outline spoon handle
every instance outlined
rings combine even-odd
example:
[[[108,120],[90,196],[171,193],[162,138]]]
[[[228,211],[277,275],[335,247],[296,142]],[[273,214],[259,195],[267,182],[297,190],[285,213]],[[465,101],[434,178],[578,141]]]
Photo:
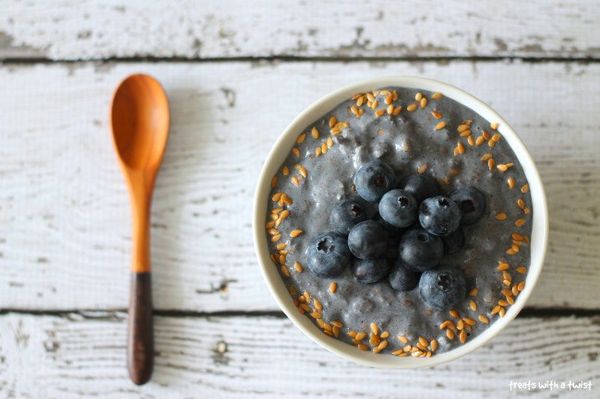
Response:
[[[153,315],[151,284],[151,272],[138,272],[134,271],[131,273],[130,294],[128,336],[128,351],[127,355],[128,363],[128,369],[130,378],[135,384],[140,385],[145,383],[151,378],[153,367],[154,344],[153,331]]]

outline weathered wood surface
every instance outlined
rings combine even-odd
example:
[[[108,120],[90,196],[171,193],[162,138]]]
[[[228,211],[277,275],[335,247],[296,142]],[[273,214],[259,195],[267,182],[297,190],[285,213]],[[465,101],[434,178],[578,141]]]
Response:
[[[0,58],[97,59],[112,57],[173,57],[189,59],[232,57],[259,57],[282,56],[307,57],[511,57],[600,58],[600,5],[597,1],[562,0],[549,3],[543,0],[473,1],[452,0],[441,3],[432,1],[400,2],[329,0],[301,2],[280,0],[243,1],[237,0],[184,1],[175,3],[165,0],[149,2],[141,0],[83,1],[72,0],[59,2],[2,0],[0,6]]]
[[[157,308],[200,311],[247,310],[273,310],[277,307],[265,288],[255,259],[250,226],[252,197],[261,163],[281,130],[308,104],[334,88],[369,77],[393,74],[419,74],[452,82],[487,101],[514,124],[537,162],[547,190],[551,222],[550,247],[544,271],[529,306],[599,309],[600,263],[600,146],[597,87],[600,82],[600,64],[473,62],[455,61],[448,64],[395,62],[319,63],[241,63],[75,64],[0,67],[0,130],[0,308],[41,309],[124,309],[127,299],[130,234],[128,199],[112,150],[107,122],[108,104],[113,88],[126,74],[143,70],[157,76],[167,89],[172,105],[172,134],[158,181],[152,214],[155,299]]]
[[[136,387],[128,380],[125,366],[125,315],[99,312],[87,315],[68,314],[61,317],[8,314],[0,317],[0,398],[73,398],[77,397],[126,398],[321,398],[391,398],[440,397],[465,399],[487,397],[499,399],[525,395],[529,392],[509,392],[509,381],[598,381],[600,374],[598,355],[600,351],[600,322],[599,318],[518,319],[490,343],[474,353],[454,362],[431,369],[409,370],[380,370],[354,365],[323,350],[299,332],[287,319],[266,317],[190,318],[156,317],[156,365],[153,380],[146,386]],[[592,391],[559,391],[540,390],[534,394],[538,398],[596,398],[598,392],[595,386]]]

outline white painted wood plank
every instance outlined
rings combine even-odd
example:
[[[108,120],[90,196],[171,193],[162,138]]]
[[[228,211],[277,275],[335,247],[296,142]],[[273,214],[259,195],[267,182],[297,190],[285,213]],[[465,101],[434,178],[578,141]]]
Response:
[[[488,345],[457,361],[430,369],[410,370],[379,370],[355,365],[327,352],[302,335],[287,319],[235,317],[229,318],[156,318],[156,364],[153,380],[143,387],[136,387],[128,380],[125,365],[125,321],[122,314],[102,316],[98,319],[83,319],[75,314],[67,317],[34,316],[9,314],[0,317],[0,396],[24,398],[152,398],[196,397],[207,398],[351,398],[355,397],[384,398],[444,397],[462,399],[488,397],[500,399],[514,397],[519,393],[509,391],[509,381],[593,381],[592,391],[558,391],[541,390],[535,394],[539,398],[597,398],[600,379],[598,356],[600,349],[600,322],[599,318],[518,319]]]
[[[265,63],[74,65],[3,66],[0,71],[3,90],[0,100],[0,298],[1,308],[29,308],[34,309],[125,308],[127,301],[130,231],[128,199],[112,150],[107,123],[107,109],[112,90],[126,74],[144,70],[160,79],[169,93],[172,109],[172,134],[158,181],[152,214],[155,300],[157,308],[205,311],[238,310],[272,310],[277,308],[264,285],[254,255],[250,226],[252,197],[261,163],[281,130],[308,104],[332,89],[369,77],[398,73],[423,75],[449,81],[490,102],[520,133],[538,164],[547,190],[551,220],[550,246],[545,269],[529,304],[538,307],[599,308],[600,210],[600,135],[600,122],[596,116],[600,103],[596,90],[600,81],[600,65],[485,62],[419,63]]]
[[[97,59],[109,57],[135,57],[139,56],[195,58],[292,56],[305,57],[454,57],[476,56],[493,57],[503,56],[532,57],[600,57],[600,4],[594,1],[578,0],[561,0],[550,5],[544,0],[526,1],[512,0],[500,2],[490,0],[465,2],[460,0],[447,1],[442,4],[432,1],[407,2],[332,0],[299,2],[261,0],[250,3],[240,0],[181,1],[176,5],[167,0],[149,2],[141,0],[81,1],[71,0],[51,3],[42,0],[15,2],[1,1],[0,30],[6,39],[0,49],[0,57],[45,57],[53,59]]]

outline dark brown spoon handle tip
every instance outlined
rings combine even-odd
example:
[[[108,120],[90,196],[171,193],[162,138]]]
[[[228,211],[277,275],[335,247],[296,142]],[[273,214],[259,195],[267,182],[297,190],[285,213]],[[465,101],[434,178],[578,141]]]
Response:
[[[153,327],[153,315],[151,285],[151,272],[132,272],[131,277],[128,331],[128,337],[127,360],[130,379],[137,385],[141,385],[149,381],[151,377],[153,369],[154,346]]]

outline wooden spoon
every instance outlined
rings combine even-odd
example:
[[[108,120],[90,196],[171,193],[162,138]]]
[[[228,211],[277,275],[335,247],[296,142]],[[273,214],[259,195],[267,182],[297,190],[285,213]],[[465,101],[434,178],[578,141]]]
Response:
[[[150,236],[149,225],[151,199],[155,180],[167,142],[170,116],[167,96],[159,83],[149,75],[137,74],[127,77],[117,88],[112,99],[111,124],[114,144],[121,168],[128,186],[132,208],[133,242],[133,256],[131,270],[127,361],[130,378],[137,385],[145,384],[150,378],[152,373],[154,351],[150,262]]]

